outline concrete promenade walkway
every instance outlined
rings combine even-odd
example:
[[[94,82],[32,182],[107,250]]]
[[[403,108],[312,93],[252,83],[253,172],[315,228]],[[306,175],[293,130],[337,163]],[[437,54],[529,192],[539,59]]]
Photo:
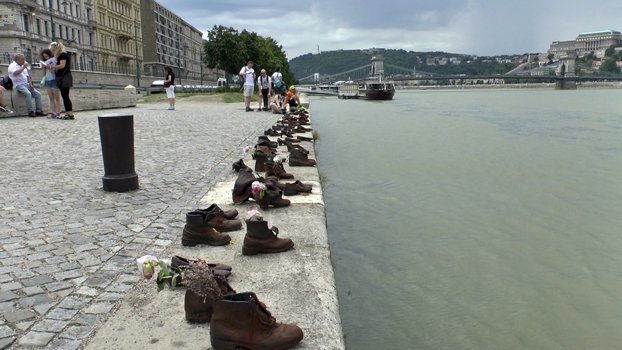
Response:
[[[233,234],[235,245],[220,248],[220,253],[212,255],[209,246],[181,251],[180,240],[186,212],[210,205],[198,203],[220,200],[224,190],[229,194],[230,188],[215,186],[224,180],[231,181],[231,164],[243,156],[242,147],[255,143],[258,135],[279,117],[270,113],[244,112],[238,105],[189,103],[180,100],[176,111],[166,111],[166,104],[145,104],[131,109],[79,112],[75,121],[51,120],[44,118],[0,118],[0,308],[0,348],[22,349],[39,348],[62,349],[101,348],[130,349],[161,348],[208,349],[209,327],[205,325],[191,325],[184,322],[183,290],[155,292],[155,285],[140,281],[134,259],[147,253],[165,258],[176,252],[189,257],[228,259],[234,269],[230,284],[240,292],[255,291],[280,322],[298,323],[305,332],[305,339],[298,348],[343,349],[341,328],[333,285],[313,285],[302,292],[310,301],[323,303],[328,312],[318,311],[294,304],[301,299],[278,294],[279,285],[272,285],[270,276],[300,268],[305,269],[305,265],[288,267],[284,258],[266,275],[250,267],[252,263],[240,254],[244,231]],[[97,116],[112,112],[134,114],[136,166],[142,188],[138,191],[120,194],[101,190],[103,171]],[[142,329],[135,319],[122,320],[131,308],[137,316],[147,309],[150,319],[139,320],[150,335],[144,339],[122,331]],[[301,209],[319,220],[308,226],[325,232],[323,205]],[[284,253],[295,259],[311,256],[309,249],[303,252],[296,250]],[[327,242],[314,248],[325,252],[320,262],[330,261]],[[334,324],[318,331],[304,326],[329,321]],[[332,277],[331,266],[317,272],[314,265],[306,265],[306,269]],[[281,226],[275,222],[276,211],[266,215],[271,225]],[[259,256],[256,261],[279,261],[279,258]],[[298,272],[292,282],[298,283],[306,274]],[[304,316],[289,314],[292,307]],[[198,334],[200,343],[190,341],[194,335]],[[242,218],[246,207],[238,209]],[[268,290],[276,293],[263,297]]]

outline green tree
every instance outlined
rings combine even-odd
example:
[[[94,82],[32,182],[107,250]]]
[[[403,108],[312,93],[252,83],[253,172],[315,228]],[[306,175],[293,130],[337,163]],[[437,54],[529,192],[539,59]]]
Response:
[[[212,69],[217,68],[225,71],[225,78],[228,84],[230,74],[236,74],[241,67],[246,64],[246,49],[242,40],[237,30],[231,27],[228,28],[221,25],[215,26],[212,30],[208,31],[208,37],[207,42],[204,46],[205,60],[207,67]]]
[[[554,56],[555,55],[551,53],[547,55],[548,63],[548,64],[552,64],[553,62]]]
[[[600,67],[599,70],[604,72],[608,72],[616,74],[620,74],[621,70],[620,67],[617,66],[616,61],[614,58],[611,57],[606,59]]]

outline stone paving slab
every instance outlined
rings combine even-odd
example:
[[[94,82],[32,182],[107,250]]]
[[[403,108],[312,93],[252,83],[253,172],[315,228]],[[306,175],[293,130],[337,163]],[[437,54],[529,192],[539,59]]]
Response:
[[[0,317],[0,348],[8,346],[15,349],[47,348],[54,349],[80,349],[84,341],[94,334],[124,295],[134,288],[138,280],[134,259],[144,254],[160,254],[180,236],[185,220],[185,213],[196,208],[200,199],[215,184],[230,174],[231,164],[242,156],[242,147],[254,144],[257,135],[262,134],[279,116],[268,113],[246,113],[236,105],[190,103],[180,99],[176,111],[166,111],[166,104],[148,104],[126,109],[78,112],[74,121],[21,117],[0,119],[0,161],[3,171],[0,182],[0,285],[8,287],[0,290],[0,315],[10,314],[19,322],[10,322]],[[113,112],[134,114],[135,161],[141,189],[126,193],[109,193],[102,190],[103,166],[97,116]]]

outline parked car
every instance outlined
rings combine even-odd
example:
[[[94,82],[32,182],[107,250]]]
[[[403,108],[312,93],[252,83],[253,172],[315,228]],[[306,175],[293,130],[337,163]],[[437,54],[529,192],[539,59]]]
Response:
[[[151,87],[162,87],[164,86],[164,82],[166,81],[163,80],[158,80],[154,81],[151,85]]]

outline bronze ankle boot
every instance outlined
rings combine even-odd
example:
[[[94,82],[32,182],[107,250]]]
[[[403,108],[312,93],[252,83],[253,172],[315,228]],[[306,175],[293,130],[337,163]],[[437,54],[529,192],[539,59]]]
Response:
[[[232,238],[227,234],[219,232],[207,223],[213,218],[213,214],[209,214],[202,212],[196,211],[187,213],[187,220],[183,230],[182,239],[182,246],[195,246],[198,244],[206,244],[214,246],[220,246],[228,244]]]
[[[287,199],[282,199],[282,192],[274,190],[267,189],[263,191],[263,196],[261,193],[253,194],[253,197],[262,209],[268,209],[270,205],[276,208],[289,206],[292,203]]]
[[[239,212],[235,209],[224,211],[220,208],[219,208],[217,204],[214,203],[209,207],[205,209],[199,209],[196,211],[200,211],[208,213],[214,211],[218,211],[222,217],[226,219],[231,220],[237,217],[238,213]]]
[[[268,187],[268,189],[277,190],[283,190],[284,188],[284,184],[283,184],[278,181],[278,177],[274,176],[269,176],[265,178],[265,182]]]
[[[288,196],[297,195],[295,194],[302,193],[309,193],[313,190],[311,185],[306,185],[301,182],[298,180],[293,183],[285,183],[283,187],[283,195]]]
[[[226,232],[233,231],[241,229],[242,225],[240,221],[236,219],[228,220],[223,217],[220,210],[214,210],[207,216],[208,224],[220,232]]]
[[[293,179],[294,175],[286,172],[284,168],[282,163],[275,164],[275,163],[271,161],[265,163],[264,166],[266,173],[266,177],[273,176],[275,176],[280,179]]]
[[[268,228],[268,223],[264,220],[256,221],[250,220],[246,220],[247,229],[242,250],[243,255],[256,255],[259,253],[277,253],[286,251],[294,247],[294,242],[288,238],[283,239],[278,237],[278,228],[274,226]]]
[[[314,166],[316,165],[316,161],[308,158],[307,154],[305,154],[302,150],[298,149],[292,149],[291,153],[290,151],[289,164],[291,166]]]
[[[243,161],[241,158],[239,161],[233,163],[232,166],[232,170],[237,173],[238,172],[243,169],[248,168],[249,168]]]
[[[238,174],[238,178],[237,178],[232,191],[232,197],[233,203],[238,204],[243,202],[249,199],[252,195],[251,185],[256,179],[251,170],[253,169],[247,168],[241,170]]]
[[[196,273],[197,267],[193,267],[186,270],[186,278],[183,284],[187,287],[184,302],[185,316],[186,320],[191,323],[205,323],[210,322],[213,314],[213,310],[215,299],[220,299],[226,295],[236,294],[235,291],[223,277],[212,274],[208,270],[202,271],[205,267],[201,267],[201,276]],[[207,291],[206,285],[212,290]],[[215,293],[219,295],[212,295]]]
[[[237,346],[249,349],[262,350],[284,350],[296,346],[304,337],[303,331],[297,325],[277,323],[275,319],[253,292],[228,295],[215,302],[213,315],[210,327],[211,346],[216,350],[234,350]]]

